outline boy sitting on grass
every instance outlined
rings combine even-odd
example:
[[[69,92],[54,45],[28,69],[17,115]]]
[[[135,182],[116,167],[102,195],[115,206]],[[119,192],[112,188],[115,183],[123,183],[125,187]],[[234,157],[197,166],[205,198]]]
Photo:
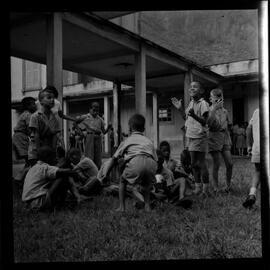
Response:
[[[155,181],[155,176],[157,168],[157,156],[152,141],[143,134],[145,127],[145,118],[139,114],[135,114],[130,118],[128,123],[129,125],[130,136],[126,140],[121,143],[111,159],[103,175],[104,180],[109,174],[111,170],[115,165],[118,158],[120,157],[124,157],[124,168],[120,178],[119,191],[119,195],[120,205],[117,211],[125,212],[125,199],[126,185],[128,183],[134,186],[139,185],[145,202],[144,207],[145,211],[150,211],[150,192],[152,185]]]
[[[158,150],[157,149],[158,162],[158,166],[156,178],[158,183],[155,186],[155,192],[153,193],[155,197],[163,199],[160,193],[156,191],[162,190],[169,200],[175,204],[175,205],[180,206],[186,209],[191,208],[192,204],[192,201],[186,198],[185,199],[186,187],[186,175],[183,173],[182,175],[179,170],[178,175],[179,176],[176,180],[174,177],[174,173],[169,169],[165,167],[164,166],[164,157],[162,151]]]
[[[55,151],[51,148],[47,146],[43,146],[38,149],[37,153],[37,157],[38,161],[35,165],[31,167],[26,176],[23,188],[22,201],[27,203],[31,209],[44,210],[51,210],[57,205],[65,200],[66,194],[69,189],[78,201],[76,202],[80,202],[81,198],[73,182],[71,177],[77,173],[71,169],[60,168],[53,165],[56,163],[56,158]]]
[[[97,177],[98,173],[98,169],[94,162],[89,158],[85,156],[83,156],[80,150],[76,148],[71,148],[68,154],[68,158],[70,161],[74,171],[76,172],[76,177],[75,175],[74,180],[79,192],[84,195],[90,195],[98,193],[102,190],[103,186],[101,182],[102,181],[99,181]]]

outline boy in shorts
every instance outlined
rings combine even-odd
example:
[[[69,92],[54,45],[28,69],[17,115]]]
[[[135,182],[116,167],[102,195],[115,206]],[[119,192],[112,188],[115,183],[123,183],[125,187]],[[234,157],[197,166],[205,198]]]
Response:
[[[212,158],[213,162],[213,169],[212,174],[214,191],[215,193],[219,192],[218,173],[220,165],[220,153],[224,160],[226,168],[226,187],[224,190],[225,192],[229,192],[231,187],[231,181],[233,164],[232,163],[231,152],[230,152],[232,144],[228,128],[229,120],[228,112],[223,106],[223,93],[221,89],[213,89],[210,93],[210,101],[212,104],[210,107],[209,117],[207,122],[209,129],[209,135],[208,140],[209,152]]]
[[[259,125],[259,109],[257,108],[254,112],[252,117],[247,128],[247,139],[248,153],[251,153],[252,157],[251,158],[251,162],[254,163],[255,167],[255,171],[253,177],[249,194],[243,204],[244,207],[250,209],[255,204],[256,200],[256,195],[257,189],[260,183],[260,146]]]
[[[128,123],[129,125],[130,136],[120,144],[110,161],[104,173],[103,178],[106,178],[113,167],[115,165],[118,158],[122,157],[124,158],[123,171],[120,178],[119,191],[119,195],[120,205],[117,211],[125,211],[125,195],[127,182],[128,183],[136,187],[138,184],[144,199],[144,207],[145,211],[150,211],[150,191],[152,186],[155,181],[155,176],[157,168],[157,158],[155,149],[152,141],[143,134],[145,127],[145,118],[139,114],[135,114],[130,118]],[[135,193],[136,189],[134,189]]]
[[[173,105],[179,110],[184,120],[185,120],[187,147],[191,157],[191,163],[194,177],[195,181],[195,187],[194,194],[196,195],[202,192],[202,196],[209,197],[209,190],[208,192],[209,185],[209,175],[206,161],[205,157],[208,150],[207,125],[207,121],[209,110],[209,106],[207,102],[202,98],[204,91],[199,82],[191,82],[189,92],[191,99],[190,103],[185,111],[182,105],[182,99],[178,100],[174,97],[172,100]],[[201,186],[201,178],[203,183]]]

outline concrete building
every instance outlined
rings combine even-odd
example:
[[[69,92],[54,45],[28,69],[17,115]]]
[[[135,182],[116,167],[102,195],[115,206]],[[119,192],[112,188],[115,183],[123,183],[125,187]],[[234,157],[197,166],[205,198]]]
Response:
[[[258,104],[258,38],[257,15],[256,11],[179,11],[177,12],[137,12],[113,19],[111,21],[142,37],[159,44],[176,53],[182,55],[196,65],[219,75],[221,79],[209,82],[204,78],[196,76],[196,72],[191,72],[193,79],[197,79],[203,82],[207,91],[219,84],[224,88],[225,106],[229,111],[231,119],[235,121],[248,121]],[[176,110],[171,104],[170,98],[174,96],[183,99],[187,103],[185,92],[187,88],[184,83],[185,77],[180,78],[179,74],[167,68],[163,72],[166,76],[162,77],[162,73],[148,74],[147,80],[151,85],[146,85],[146,116],[147,120],[146,133],[157,145],[159,140],[167,140],[171,143],[175,156],[179,153],[182,147],[182,140],[181,127],[185,124]],[[110,81],[106,81],[83,75],[77,72],[63,71],[63,106],[66,113],[74,116],[88,112],[91,101],[96,101],[100,103],[105,122],[114,122],[114,95],[117,87]],[[37,97],[38,90],[46,86],[46,65],[23,60],[15,57],[11,57],[12,121],[12,128],[15,124],[17,116],[20,112],[19,103],[22,97],[27,96]],[[128,80],[122,80],[122,89],[119,101],[121,109],[121,133],[128,133],[127,119],[137,110],[136,100],[138,95],[134,86],[130,85]],[[134,60],[124,57],[122,62],[121,71],[123,72],[129,69],[129,65],[134,65]],[[104,155],[109,152],[110,145],[108,135],[104,139]],[[69,123],[64,122],[65,138],[68,138]],[[147,66],[155,66],[148,58]],[[171,86],[168,82],[178,81],[180,82]],[[111,54],[106,58],[117,58]],[[232,38],[228,42],[228,36]]]

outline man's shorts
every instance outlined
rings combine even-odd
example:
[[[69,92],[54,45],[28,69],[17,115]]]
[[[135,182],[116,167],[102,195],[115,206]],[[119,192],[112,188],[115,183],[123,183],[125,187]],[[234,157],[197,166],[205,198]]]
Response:
[[[27,202],[28,205],[31,209],[36,210],[43,210],[51,208],[52,204],[51,203],[50,197],[48,191],[47,193],[31,200]]]
[[[208,141],[206,137],[204,138],[191,138],[187,137],[187,145],[188,151],[201,152],[208,152]]]
[[[232,143],[231,140],[229,133],[224,131],[218,131],[216,132],[209,132],[209,136],[208,141],[209,152],[218,151],[230,151]]]
[[[154,182],[155,184],[155,176],[157,168],[157,162],[153,159],[152,158],[145,155],[138,155],[133,158],[126,164],[122,174],[122,179],[127,181],[129,184],[136,185],[141,185],[147,187],[151,187]]]

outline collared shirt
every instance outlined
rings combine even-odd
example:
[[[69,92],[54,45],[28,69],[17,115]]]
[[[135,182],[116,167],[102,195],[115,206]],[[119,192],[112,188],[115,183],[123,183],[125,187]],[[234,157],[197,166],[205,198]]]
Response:
[[[60,102],[61,101],[59,101],[56,99],[54,99],[54,105],[51,109],[52,113],[56,115],[58,115],[58,111],[62,111],[62,106]],[[38,100],[34,103],[36,103],[37,109],[38,111],[42,111],[42,107],[39,100]]]
[[[74,166],[73,170],[79,173],[81,179],[84,183],[90,179],[92,177],[97,177],[98,171],[98,169],[94,162],[89,158],[83,156],[78,164]]]
[[[192,117],[188,115],[189,109],[193,108],[195,114],[199,117],[203,117],[204,113],[208,112],[209,110],[209,106],[207,102],[202,98],[201,98],[197,101],[191,100],[186,110],[186,120],[185,124],[186,128],[186,137],[193,138],[203,138],[207,136],[207,126],[204,126]]]
[[[19,117],[18,121],[15,127],[14,128],[14,132],[21,132],[29,136],[31,132],[29,128],[29,124],[31,116],[31,113],[28,111],[24,111]]]
[[[156,161],[158,160],[157,157],[155,149],[152,141],[141,133],[142,132],[133,132],[127,139],[122,142],[121,143],[116,151],[113,156],[116,158],[120,157],[124,157],[124,160],[127,161],[134,157],[138,155],[146,155],[151,157]]]
[[[84,120],[80,123],[80,127],[85,127],[88,132],[89,132],[93,131],[90,129],[92,128],[102,133],[102,126],[104,129],[104,122],[102,118],[98,115],[95,117],[93,117],[91,113],[90,113],[83,115],[78,118],[84,118]]]
[[[56,146],[57,140],[54,138],[57,136],[56,132],[60,131],[59,125],[58,121],[53,113],[50,113],[49,118],[42,112],[43,110],[40,111],[36,111],[33,115],[32,113],[29,124],[29,128],[35,128],[37,136],[36,135],[35,141],[30,141],[29,147],[28,154],[29,159],[36,159],[37,157],[37,149],[42,146],[46,145],[51,147],[56,150]]]
[[[252,155],[254,155],[258,153],[260,153],[260,141],[259,124],[259,109],[256,109],[254,112],[252,117],[249,123],[249,124],[252,128],[253,141],[252,150]]]
[[[41,161],[39,161],[32,167],[31,167],[26,175],[23,188],[22,199],[23,201],[27,201],[38,197],[47,193],[48,187],[51,181],[55,179],[56,177],[56,173],[59,168],[55,166],[51,166]]]
[[[219,130],[228,130],[229,118],[228,111],[224,108],[218,108],[220,109],[216,110],[215,117],[218,122],[219,128]],[[213,106],[211,105],[209,109],[211,111],[213,110]]]

